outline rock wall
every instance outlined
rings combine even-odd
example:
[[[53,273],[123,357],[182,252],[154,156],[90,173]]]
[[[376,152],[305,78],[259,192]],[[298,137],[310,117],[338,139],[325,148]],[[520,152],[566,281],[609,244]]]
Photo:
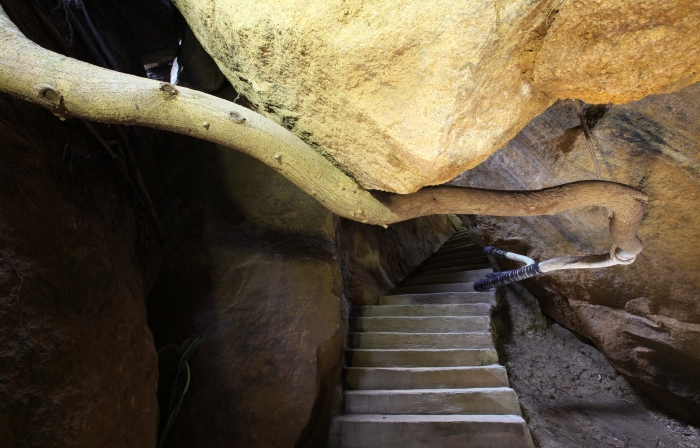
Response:
[[[634,264],[598,270],[566,271],[544,276],[524,283],[540,300],[544,312],[567,327],[592,340],[617,370],[672,412],[698,422],[700,411],[700,347],[697,343],[700,338],[700,264],[695,247],[700,239],[700,208],[696,199],[700,193],[700,107],[700,83],[674,94],[656,95],[621,106],[586,106],[586,117],[601,148],[598,152],[603,178],[637,187],[648,194],[650,198],[639,234],[646,247]],[[578,118],[569,101],[560,101],[532,122],[507,145],[483,164],[455,179],[454,184],[501,189],[536,189],[578,180],[596,178]],[[550,217],[520,218],[473,217],[474,229],[487,243],[510,247],[539,261],[558,256],[598,253],[608,251],[611,244],[607,231],[607,213],[594,208],[573,211]]]
[[[92,133],[78,120],[62,121],[40,108],[0,93],[0,321],[0,447],[154,447],[157,440],[158,403],[156,397],[158,374],[156,353],[146,319],[145,299],[157,274],[160,252],[153,221],[147,215],[141,192],[129,185],[114,161]],[[111,1],[96,3],[85,1],[95,25],[102,30],[105,45],[112,53],[116,70],[145,75],[137,50],[127,36],[128,28]],[[48,30],[29,2],[2,0],[2,6],[29,37],[44,46],[60,53],[66,49]],[[136,143],[140,137],[148,138],[148,131],[136,130],[127,133],[137,151],[136,164],[127,164],[130,174],[137,165],[147,172],[150,149]],[[72,54],[87,61],[91,56],[82,40],[66,40]],[[113,128],[97,125],[93,129],[109,142],[120,140]],[[49,15],[61,32],[65,31],[64,12],[52,10]],[[82,14],[77,19],[86,26]]]
[[[593,102],[626,102],[653,93],[674,91],[700,80],[700,36],[695,30],[700,20],[700,12],[694,0],[668,1],[529,0],[465,1],[381,0],[173,0],[199,39],[237,90],[261,112],[291,130],[317,150],[333,159],[366,188],[408,193],[427,185],[441,184],[477,164],[502,147],[530,121],[558,99],[574,97]]]
[[[340,218],[339,232],[344,292],[347,299],[354,306],[372,305],[377,304],[380,297],[393,288],[445,242],[456,229],[447,215],[434,215],[393,224],[387,229],[377,226],[371,226]]]
[[[507,366],[510,385],[516,390],[523,413],[535,442],[540,448],[567,448],[580,445],[587,448],[630,447],[691,448],[700,445],[700,428],[669,416],[651,403],[640,390],[632,385],[610,365],[605,356],[587,341],[543,315],[536,298],[520,285],[513,285],[498,291],[498,305],[492,320],[501,362]]]
[[[343,291],[352,294],[353,301],[376,299],[435,250],[455,230],[446,217],[433,217],[381,228],[340,220],[272,169],[254,159],[229,149],[191,140],[187,143],[164,142],[156,158],[163,187],[160,194],[161,212],[166,232],[162,270],[148,301],[149,321],[159,353],[162,379],[159,389],[161,408],[167,407],[173,375],[183,348],[196,334],[203,339],[191,360],[192,382],[181,412],[166,442],[167,447],[324,447],[331,416],[340,411],[342,355],[346,337],[348,301]]]
[[[339,380],[345,334],[341,279],[337,258],[333,215],[268,167],[233,150],[191,140],[189,145],[172,147],[158,158],[165,185],[160,195],[166,231],[163,267],[148,302],[149,321],[160,355],[172,358],[175,365],[163,365],[164,372],[175,367],[180,357],[168,354],[196,334],[203,339],[191,361],[192,385],[166,446],[210,446],[291,447],[317,437],[318,425],[340,405]],[[170,383],[161,384],[161,404],[169,401]]]
[[[157,264],[158,248],[154,238],[144,237],[141,211],[110,158],[78,122],[63,123],[44,110],[0,94],[0,139],[3,143],[0,158],[0,376],[0,445],[8,447],[155,447],[158,412],[156,390],[158,374],[156,353],[146,321],[145,297],[153,281],[152,265]]]

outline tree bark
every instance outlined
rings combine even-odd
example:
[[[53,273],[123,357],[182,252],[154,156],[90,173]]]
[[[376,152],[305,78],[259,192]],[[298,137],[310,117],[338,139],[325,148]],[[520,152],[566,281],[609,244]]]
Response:
[[[552,214],[574,208],[593,205],[608,207],[613,213],[610,225],[611,236],[621,258],[632,258],[642,250],[642,242],[635,236],[643,215],[642,201],[647,201],[647,196],[631,187],[610,182],[584,181],[538,191],[498,191],[453,187],[431,187],[406,195],[371,193],[292,133],[261,115],[230,102],[198,91],[105,69],[52,52],[37,45],[24,36],[0,7],[0,89],[47,108],[62,119],[77,117],[103,123],[148,126],[208,140],[243,152],[256,158],[279,172],[334,213],[349,219],[372,224],[385,225],[425,215],[450,213],[507,216],[530,216]]]

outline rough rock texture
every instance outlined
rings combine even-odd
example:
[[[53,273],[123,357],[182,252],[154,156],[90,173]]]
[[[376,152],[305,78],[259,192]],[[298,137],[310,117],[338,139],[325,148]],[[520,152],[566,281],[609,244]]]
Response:
[[[694,31],[700,13],[694,0],[637,2],[581,0],[563,2],[559,0],[451,1],[282,0],[174,0],[206,50],[213,56],[229,80],[259,111],[287,127],[322,153],[327,153],[366,188],[408,193],[423,186],[443,183],[468,168],[474,167],[516,135],[530,120],[545,110],[558,97],[580,97],[585,100],[625,102],[655,92],[668,92],[700,79],[700,35]]]
[[[155,446],[158,414],[156,391],[158,373],[156,353],[146,321],[145,297],[154,277],[144,267],[152,264],[148,257],[157,257],[157,246],[152,239],[142,240],[141,214],[114,165],[95,140],[77,122],[63,123],[46,111],[0,95],[0,139],[3,143],[0,165],[0,447],[151,447]]]
[[[164,183],[162,212],[166,229],[163,268],[148,302],[150,326],[159,352],[171,350],[170,344],[180,345],[195,334],[203,338],[191,361],[192,385],[166,446],[199,447],[227,446],[282,447],[303,446],[324,430],[320,427],[340,405],[340,371],[345,334],[341,282],[337,259],[333,215],[271,169],[249,157],[223,147],[192,141],[189,145],[176,146],[159,156]],[[169,383],[161,391],[161,402],[169,400]]]
[[[447,215],[434,215],[393,224],[387,229],[377,226],[371,226],[340,218],[339,234],[341,245],[342,269],[344,292],[347,299],[353,306],[376,305],[380,297],[393,288],[444,243],[456,229]]]
[[[700,445],[700,429],[670,417],[649,402],[639,390],[631,385],[613,369],[601,353],[584,340],[542,315],[536,298],[521,286],[513,285],[499,291],[497,310],[492,320],[497,338],[500,359],[507,366],[510,384],[517,392],[522,410],[536,444],[542,448],[567,448],[577,446],[589,448],[606,448],[610,447],[631,448],[663,447],[668,448],[694,448]]]
[[[158,395],[162,407],[167,406],[174,369],[185,345],[197,334],[203,339],[191,361],[192,383],[181,412],[165,444],[170,447],[325,447],[328,425],[333,414],[340,411],[342,354],[346,336],[347,305],[343,292],[359,282],[377,297],[387,292],[401,272],[408,272],[434,251],[454,228],[446,217],[437,217],[412,221],[387,229],[341,221],[272,169],[251,158],[230,149],[192,140],[162,144],[170,149],[157,155],[162,180],[161,211],[166,232],[163,269],[148,301],[149,321],[159,351],[162,379]],[[381,268],[392,259],[399,266]]]
[[[700,308],[700,269],[696,249],[700,236],[700,206],[697,199],[700,194],[700,83],[673,94],[653,96],[622,106],[590,106],[586,108],[587,119],[602,149],[598,153],[604,178],[637,187],[651,196],[639,234],[646,247],[634,264],[598,270],[566,271],[527,281],[525,285],[540,299],[544,312],[569,328],[591,339],[618,371],[668,409],[697,422],[700,414]],[[462,175],[453,183],[488,188],[535,189],[595,177],[580,123],[569,101],[561,101],[537,118],[503,149],[477,168]],[[606,211],[598,209],[575,210],[552,217],[528,218],[474,218],[475,231],[487,242],[514,248],[539,261],[557,256],[602,253],[610,249]]]
[[[62,121],[40,108],[0,94],[0,317],[0,447],[117,447],[152,448],[156,443],[158,411],[156,392],[158,374],[156,353],[146,319],[145,299],[158,271],[159,249],[150,219],[145,218],[138,195],[124,180],[117,166],[92,134],[77,120]],[[127,38],[129,28],[115,11],[113,2],[85,2],[94,23],[104,31],[103,37],[120,71],[144,74],[136,49]],[[27,1],[2,0],[2,4],[28,36],[43,46],[61,52],[62,48],[43,25]],[[89,52],[78,37],[71,42],[71,50],[80,58],[89,58]],[[97,131],[107,140],[119,139],[113,129],[96,125]],[[138,145],[140,161],[147,160],[149,149]],[[54,11],[57,25],[64,31],[61,11]],[[129,138],[149,136],[136,130]]]
[[[700,22],[700,9],[696,1],[619,1],[567,0],[562,2],[555,20],[545,36],[534,61],[533,78],[534,87],[556,98],[577,98],[593,104],[630,102],[655,93],[670,93],[699,80],[700,52],[697,47],[698,42],[697,27]]]

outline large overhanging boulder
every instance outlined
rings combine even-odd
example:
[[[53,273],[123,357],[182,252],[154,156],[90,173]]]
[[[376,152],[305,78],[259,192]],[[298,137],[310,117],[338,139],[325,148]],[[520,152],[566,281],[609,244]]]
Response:
[[[237,90],[256,106],[259,112],[285,126],[356,178],[363,187],[409,194],[423,186],[444,183],[465,170],[475,166],[506,143],[531,120],[559,98],[576,97],[591,103],[626,102],[651,94],[674,91],[700,79],[700,35],[694,28],[700,21],[700,10],[694,0],[666,1],[525,0],[479,1],[357,0],[174,0],[199,39]]]
[[[598,181],[582,181],[538,191],[499,191],[449,187],[425,188],[416,193],[403,195],[372,193],[358,185],[339,168],[286,129],[259,114],[222,99],[186,88],[108,70],[46,50],[27,39],[0,7],[0,40],[6,45],[0,46],[0,89],[43,106],[62,118],[75,117],[111,124],[145,125],[194,136],[219,143],[249,154],[278,171],[337,215],[365,223],[384,225],[426,215],[452,213],[506,216],[531,216],[555,214],[569,209],[595,205],[610,209],[609,232],[614,244],[609,253],[588,257],[568,257],[544,261],[538,274],[559,269],[590,268],[632,263],[643,246],[636,233],[643,216],[642,203],[649,198],[638,190],[617,183]]]

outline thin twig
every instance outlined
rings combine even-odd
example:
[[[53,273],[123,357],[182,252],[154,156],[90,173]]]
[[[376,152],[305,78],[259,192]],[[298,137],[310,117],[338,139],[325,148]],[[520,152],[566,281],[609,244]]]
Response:
[[[72,45],[74,35],[73,30],[70,23],[68,22],[67,13],[69,9],[69,5],[71,0],[57,0],[57,5],[49,10],[53,13],[60,13],[63,9],[64,17],[69,33],[68,43]]]
[[[159,238],[162,240],[164,234],[161,226],[152,200],[148,191],[145,186],[140,170],[136,162],[133,149],[132,148],[127,135],[124,129],[121,125],[116,125],[115,127],[120,137],[125,148],[127,157],[132,166],[133,175],[136,179],[136,182],[148,206],[155,223]]]
[[[31,6],[49,32],[62,47],[65,55],[70,57],[75,58],[75,54],[72,51],[55,24],[46,11],[38,4],[37,0],[33,0],[29,2]]]
[[[73,153],[73,149],[68,142],[65,144],[62,160],[64,165],[65,165],[65,156],[67,151],[69,147],[71,148],[70,156],[69,173],[70,174],[72,173]]]
[[[95,62],[104,67],[108,66],[98,51],[82,26],[68,6],[66,9],[67,15],[69,22],[72,26],[76,30],[78,35],[88,50]]]
[[[34,208],[38,210],[38,209],[34,203],[33,203],[22,189],[18,182],[17,184],[20,190],[25,197],[30,203],[30,204],[34,206]]]
[[[125,161],[116,154],[102,137],[95,129],[89,121],[83,119],[79,119],[83,124],[93,135],[107,152],[113,160],[118,167],[129,184],[133,183],[129,177]]]
[[[109,49],[100,35],[97,31],[84,4],[81,0],[75,0],[75,3],[82,12],[85,19],[92,33],[109,62],[110,66],[105,68],[110,68],[117,71],[118,64],[110,52]]]

